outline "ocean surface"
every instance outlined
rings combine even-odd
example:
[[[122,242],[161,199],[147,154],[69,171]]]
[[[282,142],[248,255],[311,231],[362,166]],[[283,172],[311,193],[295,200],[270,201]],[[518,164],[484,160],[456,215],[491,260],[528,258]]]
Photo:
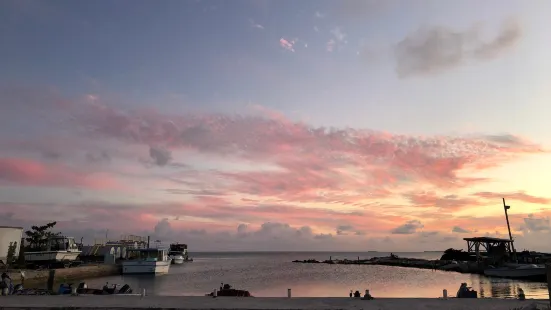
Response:
[[[331,256],[335,259],[347,258],[351,259],[387,256],[391,253],[375,252],[351,253],[321,252],[234,252],[232,253],[190,253],[195,261],[179,265],[172,265],[169,274],[158,276],[115,276],[85,280],[90,287],[100,288],[106,283],[128,284],[136,291],[144,287],[148,295],[201,296],[219,287],[221,282],[231,284],[234,288],[247,290],[255,297],[286,297],[288,288],[292,289],[292,297],[348,297],[350,289],[362,292],[368,288],[374,297],[441,297],[443,289],[448,289],[448,295],[454,296],[461,283],[465,282],[479,293],[479,297],[514,298],[521,287],[528,298],[547,298],[548,291],[545,283],[529,282],[490,278],[483,276],[431,270],[384,266],[309,264],[292,263],[293,260],[313,259],[324,260]],[[436,259],[441,256],[443,252],[395,253],[401,257]]]

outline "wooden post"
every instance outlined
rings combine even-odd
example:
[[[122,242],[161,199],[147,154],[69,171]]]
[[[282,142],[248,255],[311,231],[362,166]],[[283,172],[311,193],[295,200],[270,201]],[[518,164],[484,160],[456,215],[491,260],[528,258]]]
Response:
[[[53,291],[54,282],[55,278],[55,269],[50,269],[47,283],[47,290],[49,291]]]
[[[512,255],[514,260],[516,261],[516,251],[514,247],[514,242],[511,231],[510,226],[509,220],[508,218],[508,214],[507,210],[510,209],[510,206],[506,205],[505,200],[505,198],[502,198],[507,225],[509,235],[511,243],[510,242],[510,247],[511,247],[513,252]]]
[[[546,263],[546,273],[547,279],[548,291],[550,303],[550,307],[551,305],[551,263]]]

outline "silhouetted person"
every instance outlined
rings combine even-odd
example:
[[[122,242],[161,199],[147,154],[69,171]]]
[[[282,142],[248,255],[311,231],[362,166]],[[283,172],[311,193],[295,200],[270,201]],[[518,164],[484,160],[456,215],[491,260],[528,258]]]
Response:
[[[352,298],[353,296],[353,292],[354,291],[350,290],[349,297]]]
[[[354,293],[354,297],[357,298],[361,298],[361,293],[359,291],[355,291]]]

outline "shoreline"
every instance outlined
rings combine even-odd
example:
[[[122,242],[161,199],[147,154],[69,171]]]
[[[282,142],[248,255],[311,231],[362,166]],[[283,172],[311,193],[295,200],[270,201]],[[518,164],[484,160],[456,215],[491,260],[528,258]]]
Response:
[[[22,309],[31,310],[54,309],[73,309],[88,310],[111,309],[180,309],[184,310],[201,309],[284,310],[336,310],[381,309],[404,310],[427,309],[443,309],[456,310],[467,309],[504,310],[519,309],[533,305],[538,307],[533,309],[548,309],[550,300],[536,299],[521,301],[514,299],[495,299],[491,298],[465,299],[452,298],[448,299],[428,298],[384,298],[369,300],[342,297],[310,298],[258,297],[201,297],[119,296],[107,296],[0,296],[0,309]]]

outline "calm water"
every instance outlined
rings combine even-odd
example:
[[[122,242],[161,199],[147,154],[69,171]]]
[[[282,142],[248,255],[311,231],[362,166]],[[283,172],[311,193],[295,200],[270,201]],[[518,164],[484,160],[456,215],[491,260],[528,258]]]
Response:
[[[296,259],[328,259],[331,254],[335,258],[367,258],[375,256],[388,256],[390,253],[299,253],[295,252],[287,253],[192,253],[195,262],[171,266],[169,275],[157,276],[116,276],[86,280],[90,287],[101,287],[105,282],[114,283],[127,283],[135,289],[145,288],[150,295],[172,295],[201,296],[219,287],[221,282],[228,283],[235,288],[249,290],[252,295],[259,297],[284,297],[290,287],[294,297],[330,297],[348,296],[349,291],[369,289],[375,297],[438,297],[442,295],[442,289],[447,288],[449,296],[455,294],[461,282],[466,282],[476,290],[481,297],[490,297],[509,298],[515,296],[518,288],[523,288],[528,298],[547,298],[547,289],[546,284],[487,278],[483,276],[429,270],[383,266],[338,265],[316,264],[300,264],[290,262]],[[441,256],[441,252],[426,252],[422,253],[394,253],[402,257],[434,259]]]

